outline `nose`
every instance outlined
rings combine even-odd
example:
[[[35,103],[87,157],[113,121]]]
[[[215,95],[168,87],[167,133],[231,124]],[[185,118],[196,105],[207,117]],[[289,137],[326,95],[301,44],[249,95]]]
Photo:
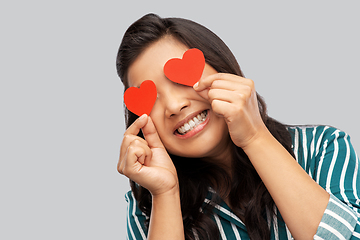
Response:
[[[190,106],[190,101],[187,97],[185,89],[178,89],[180,88],[176,89],[168,90],[163,99],[164,100],[165,108],[165,113],[166,117],[170,118],[176,115],[182,113],[180,112]]]

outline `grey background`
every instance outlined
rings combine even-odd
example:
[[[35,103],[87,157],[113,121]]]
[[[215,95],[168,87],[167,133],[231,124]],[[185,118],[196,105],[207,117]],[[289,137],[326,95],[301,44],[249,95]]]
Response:
[[[355,149],[360,149],[360,136],[358,102],[360,41],[359,30],[359,1],[225,1],[100,1],[67,0],[63,1],[22,1],[2,2],[0,8],[1,31],[0,58],[1,63],[0,80],[1,128],[0,175],[1,193],[0,202],[0,239],[125,239],[125,216],[126,206],[124,195],[129,189],[127,179],[117,173],[116,167],[124,126],[122,102],[122,86],[115,71],[115,58],[123,33],[130,24],[146,13],[154,12],[164,17],[173,16],[188,18],[203,24],[219,35],[233,51],[247,77],[255,81],[258,92],[264,96],[269,107],[269,114],[282,122],[292,124],[330,124],[351,134]]]

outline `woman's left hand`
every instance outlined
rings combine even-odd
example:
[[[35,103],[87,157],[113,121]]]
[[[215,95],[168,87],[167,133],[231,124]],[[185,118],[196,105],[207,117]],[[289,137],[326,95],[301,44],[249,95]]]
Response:
[[[242,148],[246,147],[263,134],[269,133],[261,117],[259,110],[257,96],[253,81],[236,75],[225,73],[218,73],[206,77],[200,80],[194,87],[198,94],[209,101],[214,113],[224,117],[228,127],[231,138],[235,145]]]

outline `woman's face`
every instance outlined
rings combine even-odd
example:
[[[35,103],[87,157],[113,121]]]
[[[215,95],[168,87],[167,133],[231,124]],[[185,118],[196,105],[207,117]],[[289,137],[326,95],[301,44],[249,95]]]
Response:
[[[163,71],[163,67],[168,60],[174,58],[182,58],[184,52],[189,49],[184,45],[171,37],[165,37],[146,48],[142,53],[129,68],[128,75],[129,86],[139,87],[144,80],[151,80],[155,83],[157,90],[157,99],[150,114],[159,135],[166,149],[172,154],[184,157],[217,157],[221,156],[228,145],[230,140],[226,123],[222,117],[216,115],[212,110],[209,101],[201,97],[192,87],[180,85],[169,80],[165,75]],[[206,64],[201,79],[217,72],[210,65]]]

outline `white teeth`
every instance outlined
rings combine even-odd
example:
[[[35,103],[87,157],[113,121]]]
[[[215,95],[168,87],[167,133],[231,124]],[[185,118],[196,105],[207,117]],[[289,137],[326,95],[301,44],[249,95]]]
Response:
[[[190,119],[189,124],[192,129],[195,125],[195,122],[192,120],[191,121]]]
[[[206,119],[207,115],[207,111],[204,111],[196,116],[192,119],[190,120],[182,126],[177,129],[177,130],[180,134],[184,134],[198,126],[201,123]]]

